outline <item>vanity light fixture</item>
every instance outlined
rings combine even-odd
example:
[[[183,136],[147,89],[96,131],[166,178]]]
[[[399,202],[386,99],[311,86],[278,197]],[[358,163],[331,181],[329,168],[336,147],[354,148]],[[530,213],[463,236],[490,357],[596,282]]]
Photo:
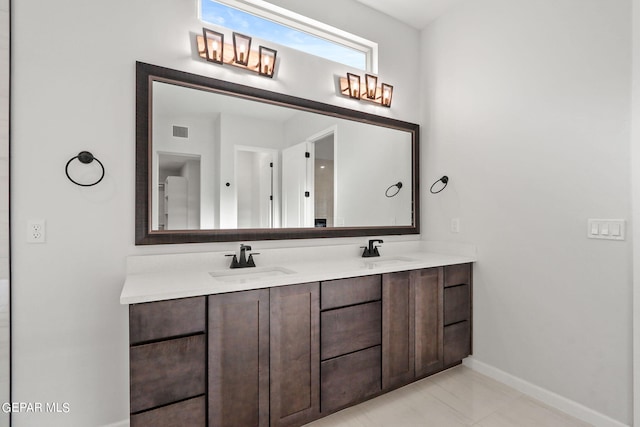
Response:
[[[252,38],[243,34],[232,32],[232,45],[224,43],[224,34],[203,27],[203,35],[196,35],[197,47],[199,56],[207,61],[223,65],[226,64],[231,65],[251,71],[267,77],[273,78],[276,66],[277,51],[260,45],[257,52],[251,50],[251,46]]]
[[[386,107],[390,107],[391,106],[393,91],[393,86],[388,84],[382,83],[381,89],[382,91],[382,95],[381,104]]]
[[[359,99],[361,98],[360,76],[351,73],[347,73],[348,91],[348,96],[352,98]]]
[[[393,91],[393,86],[385,83],[378,86],[378,77],[370,74],[365,74],[364,85],[361,84],[361,76],[347,72],[347,77],[340,78],[340,91],[342,95],[347,96],[351,98],[358,99],[375,103],[385,107],[391,107]]]
[[[366,97],[369,99],[374,99],[376,98],[377,86],[378,77],[376,76],[369,74],[365,74],[366,90]]]
[[[208,61],[216,63],[221,64],[223,63],[224,53],[224,34],[214,31],[209,29],[203,28],[203,35],[205,48],[206,58]]]
[[[234,61],[236,63],[240,65],[248,66],[249,60],[249,54],[251,50],[251,37],[243,35],[239,33],[233,32]]]
[[[262,75],[270,77],[273,77],[274,70],[274,66],[276,61],[277,51],[263,46],[259,46],[259,61],[258,72]]]

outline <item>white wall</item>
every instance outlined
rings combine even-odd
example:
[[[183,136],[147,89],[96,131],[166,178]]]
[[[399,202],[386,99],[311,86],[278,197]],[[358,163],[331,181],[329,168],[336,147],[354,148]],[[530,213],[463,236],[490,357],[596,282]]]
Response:
[[[237,249],[237,243],[134,247],[135,102],[135,64],[136,60],[227,80],[415,122],[418,118],[418,100],[413,94],[418,81],[418,32],[372,11],[354,1],[330,0],[319,2],[279,1],[273,2],[380,43],[380,76],[395,87],[393,108],[386,110],[335,95],[335,76],[350,70],[337,64],[312,58],[278,47],[279,68],[277,78],[272,80],[250,75],[230,67],[219,67],[193,58],[191,34],[200,33],[202,25],[196,18],[196,1],[170,1],[114,0],[109,2],[20,0],[13,3],[12,41],[13,45],[12,164],[12,241],[13,277],[14,400],[26,402],[70,402],[70,414],[16,414],[14,426],[98,426],[128,418],[128,332],[127,307],[118,303],[124,277],[126,256],[136,254]],[[106,165],[106,179],[96,187],[80,188],[69,182],[64,175],[64,164],[81,150],[90,150]],[[47,243],[27,245],[23,238],[28,218],[47,220]],[[254,248],[335,243],[335,239],[320,239],[315,241],[254,243]]]
[[[451,179],[444,193],[423,198],[426,239],[476,243],[479,257],[474,276],[474,359],[629,425],[632,417],[631,243],[591,240],[586,239],[587,218],[630,218],[629,122],[630,118],[630,0],[477,0],[463,3],[428,27],[422,34],[423,117],[426,145],[422,157],[425,187],[446,173]],[[450,219],[461,218],[461,233],[450,234]]]

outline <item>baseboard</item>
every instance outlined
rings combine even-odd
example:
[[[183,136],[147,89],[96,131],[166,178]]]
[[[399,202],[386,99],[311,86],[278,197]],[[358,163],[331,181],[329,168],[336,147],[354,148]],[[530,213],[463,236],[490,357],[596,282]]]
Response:
[[[105,425],[102,427],[128,427],[130,426],[130,422],[129,419],[125,419],[127,420],[122,420],[122,421],[111,424]]]
[[[630,427],[601,413],[600,413],[569,399],[512,375],[473,358],[473,356],[463,360],[463,364],[473,370],[507,385],[527,395],[578,419],[598,427]]]

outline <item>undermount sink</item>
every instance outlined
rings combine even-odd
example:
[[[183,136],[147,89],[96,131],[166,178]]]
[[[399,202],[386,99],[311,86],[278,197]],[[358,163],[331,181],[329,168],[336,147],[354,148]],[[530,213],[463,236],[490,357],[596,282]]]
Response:
[[[393,265],[395,264],[404,263],[415,262],[416,260],[406,257],[399,256],[395,257],[383,257],[376,258],[371,258],[367,259],[364,263],[366,268],[373,269],[371,268],[382,267],[389,265]]]
[[[272,267],[257,267],[238,269],[233,269],[219,270],[208,273],[216,280],[228,283],[244,283],[248,281],[258,280],[264,278],[285,275],[292,274],[296,271],[277,266]]]

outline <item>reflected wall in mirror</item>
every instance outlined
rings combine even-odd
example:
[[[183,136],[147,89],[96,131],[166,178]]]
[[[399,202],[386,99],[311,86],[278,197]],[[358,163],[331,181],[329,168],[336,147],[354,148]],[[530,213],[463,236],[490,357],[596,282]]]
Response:
[[[164,68],[137,63],[137,179],[136,244],[143,244],[325,237],[418,233],[418,155],[419,129],[418,125]],[[402,190],[394,197],[385,196],[385,189],[398,182],[403,182]]]

